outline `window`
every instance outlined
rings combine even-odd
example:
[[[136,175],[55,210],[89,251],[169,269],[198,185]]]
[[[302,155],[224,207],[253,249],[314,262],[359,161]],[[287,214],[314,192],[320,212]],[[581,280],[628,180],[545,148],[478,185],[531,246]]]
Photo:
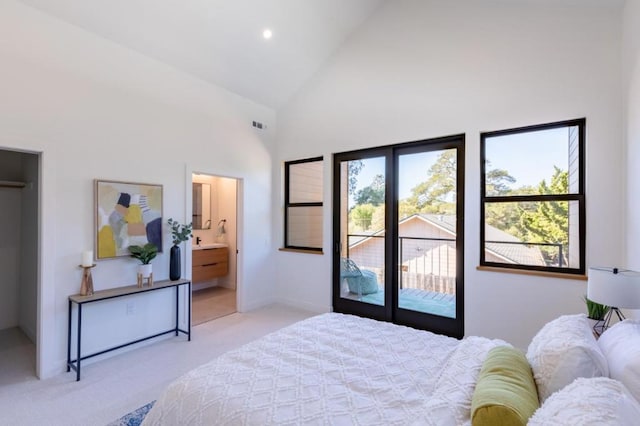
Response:
[[[323,180],[323,157],[285,162],[285,190],[284,245],[285,249],[295,249],[316,251],[321,252],[323,243],[322,232]]]
[[[573,274],[585,274],[585,223],[584,160],[585,118],[520,128],[481,133],[481,265]]]

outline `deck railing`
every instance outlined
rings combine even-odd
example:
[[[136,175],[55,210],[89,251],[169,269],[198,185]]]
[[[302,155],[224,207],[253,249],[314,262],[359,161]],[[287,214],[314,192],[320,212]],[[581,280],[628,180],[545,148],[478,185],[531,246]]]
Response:
[[[399,261],[399,288],[409,288],[448,294],[455,294],[456,282],[456,240],[451,238],[399,237],[398,255]],[[346,253],[361,269],[366,269],[375,272],[380,284],[384,284],[385,270],[384,235],[348,234],[347,238],[350,243]],[[543,247],[552,247],[558,249],[557,267],[566,266],[562,244],[556,243],[537,243],[494,241],[485,241],[494,244],[506,244]],[[373,243],[365,245],[358,245],[355,239],[374,239]]]
[[[530,247],[532,246],[541,248],[545,248],[549,247],[557,249],[557,256],[555,258],[543,255],[543,259],[547,266],[564,267],[568,266],[564,254],[565,251],[562,243],[543,243],[521,242],[492,241],[491,241],[486,240],[484,244],[493,244],[514,245]]]
[[[423,290],[449,294],[455,294],[456,272],[456,254],[455,239],[445,238],[399,237],[398,255],[400,264],[399,273],[399,287]],[[348,234],[349,242],[356,238],[373,238],[375,243],[370,243],[366,246],[359,246],[352,242],[346,253],[360,268],[370,270],[376,273],[379,283],[383,284],[385,272],[384,263],[384,235]]]

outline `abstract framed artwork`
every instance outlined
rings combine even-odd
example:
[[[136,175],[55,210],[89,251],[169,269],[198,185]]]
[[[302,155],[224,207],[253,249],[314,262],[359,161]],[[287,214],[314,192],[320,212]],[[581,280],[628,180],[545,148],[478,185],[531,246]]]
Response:
[[[157,246],[159,251],[162,252],[162,208],[163,202],[162,185],[100,180],[95,180],[95,195],[96,259],[104,259],[131,255],[128,249],[129,245],[143,245],[147,243],[152,243]]]

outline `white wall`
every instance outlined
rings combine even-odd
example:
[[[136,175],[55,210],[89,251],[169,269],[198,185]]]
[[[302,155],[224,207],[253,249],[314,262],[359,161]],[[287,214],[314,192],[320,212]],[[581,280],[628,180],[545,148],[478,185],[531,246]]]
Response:
[[[625,95],[626,141],[626,167],[627,171],[626,192],[626,262],[628,267],[635,270],[640,270],[640,167],[637,166],[640,162],[640,0],[627,0],[625,5],[623,25],[623,91]]]
[[[260,277],[246,272],[240,299],[248,308],[263,305],[274,299],[273,266],[271,247],[271,211],[271,189],[274,111],[199,80],[18,3],[8,0],[0,3],[0,94],[0,146],[42,152],[42,264],[39,307],[39,373],[42,378],[63,371],[66,355],[67,297],[79,291],[81,272],[79,265],[81,251],[94,245],[93,178],[162,184],[164,197],[163,215],[184,222],[191,197],[186,192],[186,171],[189,167],[217,174],[241,177],[244,183],[242,195],[252,203],[242,216],[244,256],[240,265],[245,269],[266,271]],[[136,302],[135,313],[125,318],[125,301],[117,301],[87,317],[87,352],[95,350],[106,340],[131,337],[140,332],[159,330],[168,312],[164,307],[171,295]],[[129,258],[99,262],[93,271],[94,287],[98,290],[135,283],[136,262]],[[153,261],[155,279],[168,277],[170,237],[167,226],[164,236],[164,252]],[[254,119],[268,124],[268,130],[259,133],[250,126]]]
[[[503,338],[523,348],[543,323],[561,314],[585,311],[582,297],[586,290],[586,281],[545,278],[475,270],[479,262],[479,132],[583,117],[587,117],[587,264],[616,264],[621,261],[622,173],[620,62],[620,11],[600,2],[580,2],[580,6],[561,6],[551,2],[471,1],[398,0],[384,4],[278,116],[278,161],[325,155],[324,256],[279,252],[277,276],[280,300],[322,311],[331,309],[331,153],[460,133],[466,133],[465,284],[465,334]],[[273,217],[278,237],[282,234],[282,217]],[[281,199],[274,200],[274,211],[281,215]],[[273,181],[280,184],[281,175]]]

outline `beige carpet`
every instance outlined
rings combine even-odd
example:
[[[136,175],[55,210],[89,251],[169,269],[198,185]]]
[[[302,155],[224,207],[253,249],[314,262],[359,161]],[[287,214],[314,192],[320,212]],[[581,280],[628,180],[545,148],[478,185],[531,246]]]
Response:
[[[222,287],[212,287],[192,292],[192,325],[198,325],[236,312],[236,291]]]
[[[35,346],[24,334],[18,327],[0,330],[0,388],[27,380],[29,380],[33,377],[35,370]]]
[[[129,347],[125,353],[115,354],[105,359],[88,360],[82,367],[82,381],[76,382],[74,372],[65,372],[46,380],[40,381],[33,377],[33,365],[23,362],[24,353],[20,351],[10,351],[13,355],[3,358],[0,379],[0,425],[23,426],[98,426],[105,425],[157,398],[169,382],[221,354],[302,319],[309,317],[312,313],[281,305],[273,305],[245,313],[237,313],[193,327],[192,342],[187,342],[185,336],[168,336],[156,341],[145,342],[136,348]],[[0,351],[4,356],[12,338],[6,341],[0,340]],[[8,371],[11,364],[13,371]]]

